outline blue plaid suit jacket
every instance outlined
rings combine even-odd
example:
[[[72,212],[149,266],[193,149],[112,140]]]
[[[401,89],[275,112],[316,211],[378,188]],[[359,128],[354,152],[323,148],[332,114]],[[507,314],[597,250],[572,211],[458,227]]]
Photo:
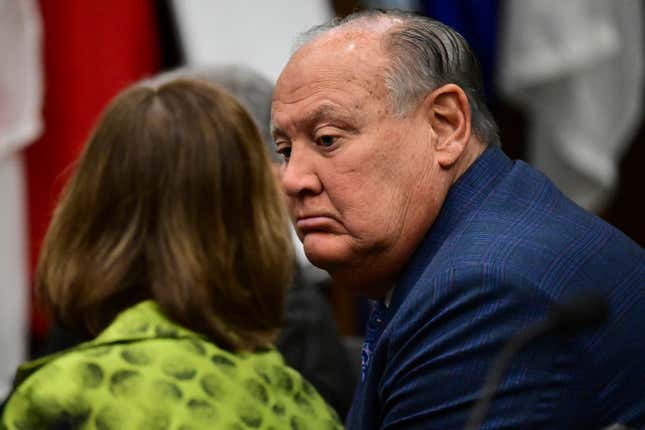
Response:
[[[643,249],[613,227],[575,205],[562,195],[545,176],[520,161],[511,161],[498,149],[487,149],[451,189],[436,221],[403,271],[395,287],[392,300],[382,321],[381,333],[371,346],[364,377],[358,388],[346,425],[349,430],[402,429],[462,429],[496,353],[514,333],[543,318],[551,305],[574,295],[600,289],[610,301],[610,320],[603,328],[568,337],[554,336],[536,340],[516,357],[503,379],[482,429],[599,429],[616,421],[638,429],[645,425],[645,259]]]

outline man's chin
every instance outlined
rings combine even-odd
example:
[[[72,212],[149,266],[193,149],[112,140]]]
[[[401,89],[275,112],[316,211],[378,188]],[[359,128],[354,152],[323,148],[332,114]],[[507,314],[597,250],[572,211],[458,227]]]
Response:
[[[303,245],[305,253],[309,261],[314,265],[329,272],[341,270],[350,266],[356,263],[356,257],[346,242],[338,236],[322,233],[309,233],[303,239]]]
[[[336,254],[344,247],[342,241],[339,235],[335,235],[324,231],[312,231],[299,235],[306,253],[314,257],[319,256],[324,259],[326,255]]]
[[[305,247],[305,253],[309,261],[315,266],[326,271],[331,273],[342,269],[348,267],[348,261],[342,258],[338,258],[338,254],[323,253],[313,252],[307,252]]]
[[[377,267],[367,263],[367,259],[352,252],[348,249],[340,246],[338,242],[330,241],[326,242],[322,240],[309,241],[305,238],[305,253],[309,261],[314,265],[328,272],[335,284],[354,293],[377,299],[385,295],[392,283],[384,279]]]
[[[306,256],[312,264],[328,272],[335,284],[358,294],[374,298],[378,298],[383,295],[391,288],[392,280],[388,278],[389,273],[384,271],[385,267],[380,260],[379,255],[358,246],[353,242],[351,237],[324,233],[311,233],[304,236],[303,243]]]

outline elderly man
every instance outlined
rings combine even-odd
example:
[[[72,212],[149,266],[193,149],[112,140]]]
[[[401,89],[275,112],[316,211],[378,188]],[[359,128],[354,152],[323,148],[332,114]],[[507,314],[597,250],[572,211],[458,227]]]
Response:
[[[599,428],[616,423],[639,428],[645,424],[645,270],[644,251],[623,234],[567,200],[543,175],[521,162],[508,159],[500,150],[494,121],[484,103],[477,62],[464,39],[453,30],[433,20],[397,12],[368,12],[310,30],[280,76],[273,96],[272,119],[274,142],[285,159],[282,181],[306,255],[315,264],[329,272],[336,281],[377,300],[368,328],[363,354],[363,373],[347,423],[349,429],[462,429],[496,353],[513,334],[543,319],[554,305],[568,298],[602,292],[610,306],[610,319],[600,330],[540,337],[518,354],[500,383],[484,424],[487,429],[526,428],[575,429]]]

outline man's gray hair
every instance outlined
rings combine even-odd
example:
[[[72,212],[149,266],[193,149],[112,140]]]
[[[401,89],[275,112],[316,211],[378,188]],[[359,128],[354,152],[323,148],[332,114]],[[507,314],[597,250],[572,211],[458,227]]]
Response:
[[[402,116],[410,112],[426,94],[443,85],[453,83],[462,88],[467,96],[471,111],[471,124],[474,134],[486,145],[499,146],[498,130],[495,121],[486,104],[479,63],[471,48],[462,36],[453,29],[438,21],[408,12],[393,10],[370,10],[355,13],[341,19],[336,18],[326,23],[314,27],[302,34],[297,43],[297,49],[332,29],[361,25],[383,19],[390,19],[396,23],[384,34],[383,45],[390,58],[390,67],[385,72],[385,83],[395,112]]]
[[[219,87],[232,94],[250,114],[257,126],[267,149],[272,162],[281,162],[283,158],[276,152],[270,130],[271,112],[271,103],[274,86],[269,79],[249,66],[241,65],[222,65],[218,66],[184,67],[164,73],[153,78],[153,82],[158,85],[164,82],[179,78],[197,79]]]

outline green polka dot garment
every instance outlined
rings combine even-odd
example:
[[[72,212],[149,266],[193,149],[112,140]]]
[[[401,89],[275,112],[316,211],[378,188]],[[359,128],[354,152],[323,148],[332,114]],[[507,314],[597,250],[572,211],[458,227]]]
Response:
[[[59,429],[100,430],[189,430],[212,429],[236,430],[249,429],[333,430],[342,428],[337,416],[310,384],[295,371],[284,364],[278,352],[274,350],[257,353],[232,354],[219,348],[202,337],[169,321],[153,301],[145,301],[125,311],[97,338],[72,349],[21,366],[16,377],[17,387],[7,404],[0,427],[13,430]]]

